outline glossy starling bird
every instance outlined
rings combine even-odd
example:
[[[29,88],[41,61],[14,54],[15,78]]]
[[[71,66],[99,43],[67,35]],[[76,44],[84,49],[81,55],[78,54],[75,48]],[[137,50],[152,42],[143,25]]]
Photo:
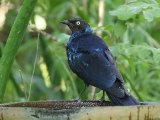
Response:
[[[75,19],[70,19],[63,22],[61,23],[68,25],[68,26],[72,32],[68,42],[67,45],[67,51],[68,61],[69,65],[73,72],[77,74],[84,82],[87,86],[90,85],[94,86],[106,92],[110,100],[113,105],[139,105],[139,103],[134,97],[129,94],[125,88],[124,83],[124,81],[119,71],[116,63],[115,60],[106,44],[104,42],[101,38],[93,34],[89,24],[83,20],[79,18],[73,18]]]

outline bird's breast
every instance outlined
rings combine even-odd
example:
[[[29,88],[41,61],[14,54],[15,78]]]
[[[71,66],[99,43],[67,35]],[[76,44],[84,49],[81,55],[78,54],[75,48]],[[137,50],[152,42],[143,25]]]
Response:
[[[71,48],[73,49],[69,49],[67,52],[68,57],[69,61],[73,61],[77,58],[78,59],[81,55],[81,53],[77,51],[78,50]]]
[[[77,51],[78,50],[73,47],[69,48],[68,47],[67,52],[68,60],[69,64],[74,65],[74,63],[78,53]]]

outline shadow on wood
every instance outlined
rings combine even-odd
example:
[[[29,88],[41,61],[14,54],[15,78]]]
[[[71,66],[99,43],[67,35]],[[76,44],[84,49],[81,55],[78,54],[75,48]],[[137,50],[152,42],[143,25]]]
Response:
[[[23,102],[19,103],[3,104],[0,105],[0,120],[160,120],[160,104],[152,103],[142,103],[142,105],[136,106],[111,106],[111,103],[107,101],[57,101],[37,101],[33,102]]]

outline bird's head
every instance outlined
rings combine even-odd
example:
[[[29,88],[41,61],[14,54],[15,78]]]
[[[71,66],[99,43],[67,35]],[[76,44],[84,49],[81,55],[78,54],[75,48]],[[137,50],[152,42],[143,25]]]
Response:
[[[68,25],[68,26],[72,32],[73,33],[77,32],[78,33],[87,32],[91,32],[91,30],[89,24],[83,20],[79,18],[75,18],[67,20],[66,20],[60,23],[64,24]]]

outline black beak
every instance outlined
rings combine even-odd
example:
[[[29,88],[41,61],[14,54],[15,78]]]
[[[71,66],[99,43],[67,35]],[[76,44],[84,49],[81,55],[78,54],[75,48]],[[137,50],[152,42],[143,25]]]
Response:
[[[60,22],[61,23],[67,25],[69,25],[69,21],[67,20]]]

